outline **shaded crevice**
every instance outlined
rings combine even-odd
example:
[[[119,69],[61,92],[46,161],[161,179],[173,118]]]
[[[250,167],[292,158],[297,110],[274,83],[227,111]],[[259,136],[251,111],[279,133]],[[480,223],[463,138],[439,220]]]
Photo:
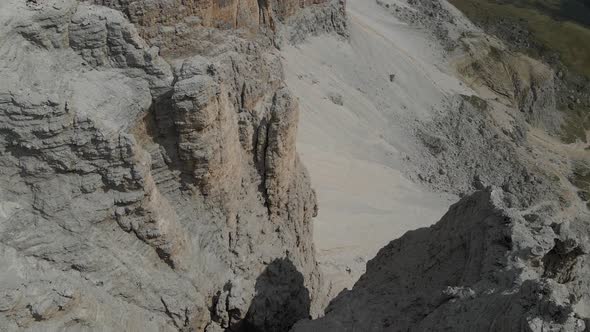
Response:
[[[170,253],[159,247],[157,247],[156,250],[157,255],[169,266],[171,267],[169,268],[175,269],[175,265],[174,261],[173,261]]]
[[[267,157],[269,141],[269,138],[271,123],[267,118],[261,120],[259,125],[257,129],[258,134],[256,135],[255,146],[255,159],[256,168],[261,179],[258,189],[261,193],[263,197],[265,206],[266,206],[270,216],[270,212],[269,195],[267,189]]]
[[[255,287],[256,295],[252,301],[246,317],[236,332],[278,332],[289,331],[296,322],[302,319],[306,319],[310,317],[311,298],[308,290],[304,284],[304,277],[297,269],[290,259],[285,257],[285,258],[276,259],[269,264],[257,279]]]
[[[174,326],[178,329],[180,329],[180,327],[176,321],[175,317],[174,316],[169,309],[167,303],[161,298],[160,300],[164,307],[164,311],[166,315],[170,318]]]
[[[178,148],[179,146],[179,134],[178,129],[175,124],[175,111],[172,105],[172,99],[173,89],[154,101],[145,118],[144,118],[146,133],[160,149],[160,153],[169,169],[178,173],[181,186],[180,190],[187,190],[196,184],[194,179],[192,163],[180,160]]]
[[[543,277],[555,279],[559,283],[564,284],[575,280],[574,270],[579,257],[584,254],[581,248],[578,246],[571,248],[571,243],[569,243],[556,239],[555,241],[555,245],[543,258],[544,270]]]

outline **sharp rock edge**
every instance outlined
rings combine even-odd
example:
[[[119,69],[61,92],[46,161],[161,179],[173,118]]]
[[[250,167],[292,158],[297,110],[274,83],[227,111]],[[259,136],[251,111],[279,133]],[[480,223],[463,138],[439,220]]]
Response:
[[[300,321],[291,331],[478,331],[482,330],[505,331],[585,331],[588,321],[578,314],[579,306],[586,302],[590,288],[588,262],[588,223],[580,217],[558,225],[549,217],[528,214],[506,207],[505,199],[511,195],[498,188],[489,187],[464,198],[452,206],[439,222],[430,227],[411,231],[381,249],[374,259],[368,262],[366,272],[350,291],[343,291],[328,306],[325,316],[316,321]]]

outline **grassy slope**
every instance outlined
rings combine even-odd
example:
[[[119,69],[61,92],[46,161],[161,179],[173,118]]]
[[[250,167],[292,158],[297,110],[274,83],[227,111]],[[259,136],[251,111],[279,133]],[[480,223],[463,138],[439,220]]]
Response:
[[[590,0],[507,0],[511,3],[499,3],[492,0],[448,0],[474,22],[479,23],[485,26],[497,23],[500,18],[516,21],[530,32],[537,43],[547,50],[559,54],[561,61],[571,70],[590,78]],[[572,143],[578,140],[586,141],[586,131],[590,129],[590,108],[577,104],[560,105],[560,109],[565,115],[560,136],[565,143]],[[575,165],[570,181],[583,192],[590,197],[590,165],[583,161],[578,161]],[[535,57],[540,57],[539,50],[531,49],[519,50]],[[590,200],[586,204],[590,209]]]
[[[590,77],[590,28],[575,22],[556,19],[552,15],[556,10],[557,2],[543,2],[545,6],[540,6],[536,0],[523,0],[509,4],[501,4],[488,0],[450,0],[451,3],[463,12],[471,19],[476,22],[486,23],[495,21],[499,18],[504,18],[517,20],[531,31],[536,41],[546,48],[559,54],[563,62],[577,72]],[[563,15],[557,18],[564,19]],[[548,8],[543,10],[539,8]]]
[[[449,1],[473,21],[485,25],[493,25],[501,18],[515,21],[527,28],[532,34],[535,41],[547,50],[559,54],[561,61],[572,70],[578,73],[590,78],[590,0],[510,0],[510,3],[500,3],[493,0],[451,0]],[[579,139],[586,142],[586,130],[590,130],[590,111],[584,107],[575,105],[574,109],[569,109],[567,105],[560,105],[560,110],[566,114],[562,128],[561,137],[565,143],[571,143]],[[534,57],[541,57],[536,49],[526,49],[522,51]],[[583,1],[589,2],[585,5]]]
[[[560,110],[567,115],[564,119],[560,136],[563,142],[568,143],[572,143],[579,139],[584,142],[586,142],[586,131],[590,129],[590,111],[586,108],[575,105],[573,110],[568,109],[564,107]]]

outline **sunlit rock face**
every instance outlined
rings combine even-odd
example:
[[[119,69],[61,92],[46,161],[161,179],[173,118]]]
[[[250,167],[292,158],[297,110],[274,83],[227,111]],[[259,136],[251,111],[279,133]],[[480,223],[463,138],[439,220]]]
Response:
[[[278,50],[267,40],[274,37],[271,21],[307,14],[319,19],[342,4],[269,3],[260,8],[258,2],[183,2],[153,1],[81,2],[74,0],[4,1],[0,6],[0,52],[0,263],[0,326],[12,330],[44,330],[207,331],[253,329],[264,331],[286,330],[298,320],[318,312],[315,298],[321,283],[312,242],[312,218],[317,212],[317,203],[305,168],[299,160],[295,146],[299,108],[296,100],[285,86]],[[190,38],[184,38],[182,26],[190,27]],[[249,35],[242,35],[235,30],[247,26]],[[294,31],[306,33],[312,30],[293,26]],[[282,307],[292,309],[277,316]],[[169,58],[160,56],[167,49]]]
[[[334,31],[340,34],[346,34],[346,22],[344,8],[344,1],[310,0],[299,1],[235,0],[190,0],[186,1],[176,0],[141,0],[137,1],[125,0],[94,0],[94,3],[117,9],[125,13],[129,20],[137,26],[140,35],[152,45],[160,47],[163,55],[170,57],[198,52],[210,51],[211,47],[219,47],[219,39],[227,38],[227,35],[235,32],[248,39],[256,38],[262,44],[281,44],[286,34],[287,39],[299,40],[311,33]],[[225,32],[220,35],[214,33],[212,29],[219,29]],[[208,41],[214,45],[202,45]],[[212,34],[216,35],[212,40]]]

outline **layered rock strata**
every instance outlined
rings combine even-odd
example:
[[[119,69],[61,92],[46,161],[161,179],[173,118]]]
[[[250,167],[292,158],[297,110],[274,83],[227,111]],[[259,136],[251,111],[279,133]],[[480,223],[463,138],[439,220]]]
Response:
[[[3,1],[0,34],[0,206],[0,330],[115,330],[138,331],[192,330],[196,331],[241,330],[279,331],[288,329],[294,322],[318,311],[314,301],[320,282],[313,249],[311,218],[318,212],[315,195],[295,149],[298,113],[297,102],[284,85],[280,59],[264,28],[253,29],[251,37],[217,29],[216,21],[230,20],[233,29],[266,19],[233,16],[242,5],[267,16],[257,3],[183,3],[190,11],[171,2],[81,2],[74,0]],[[272,5],[271,17],[297,20],[313,13],[329,16],[339,4],[299,4],[283,2]],[[167,37],[165,22],[179,29],[188,22],[194,23],[189,40],[200,47],[183,47],[181,39],[158,43],[150,38]],[[313,32],[305,27],[292,27],[296,31]],[[168,59],[161,58],[160,47],[167,51]]]

